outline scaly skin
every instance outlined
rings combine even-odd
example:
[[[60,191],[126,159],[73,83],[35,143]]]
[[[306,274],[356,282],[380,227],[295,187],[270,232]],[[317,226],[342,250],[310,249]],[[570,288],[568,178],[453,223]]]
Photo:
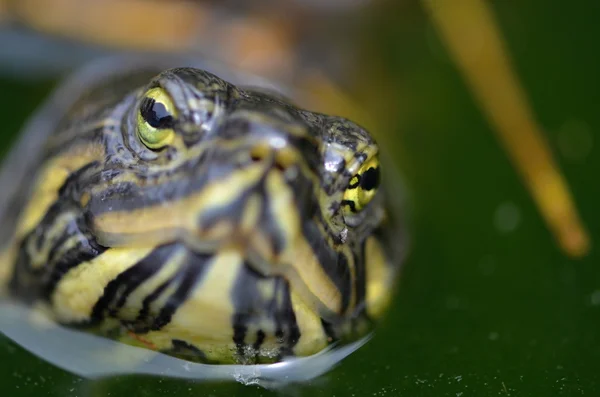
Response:
[[[123,76],[89,89],[64,116],[47,142],[42,157],[33,159],[37,171],[28,196],[16,194],[11,204],[18,216],[12,236],[0,259],[0,275],[10,296],[28,304],[43,305],[58,323],[86,330],[193,361],[212,363],[251,363],[276,362],[287,356],[315,354],[336,340],[352,339],[365,334],[387,305],[398,263],[392,259],[393,223],[379,175],[378,146],[367,131],[347,119],[301,110],[283,99],[256,90],[240,88],[198,68],[169,69],[152,78],[146,73]]]

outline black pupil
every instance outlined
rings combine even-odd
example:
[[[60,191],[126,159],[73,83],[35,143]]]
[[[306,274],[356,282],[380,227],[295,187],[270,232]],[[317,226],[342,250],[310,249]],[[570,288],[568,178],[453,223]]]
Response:
[[[143,99],[140,109],[141,114],[145,121],[151,126],[158,129],[163,129],[172,127],[174,119],[171,113],[169,113],[163,103],[154,101],[156,100],[147,97]]]
[[[365,172],[364,172],[361,178],[360,184],[361,188],[367,191],[373,190],[379,186],[380,180],[380,173],[379,168],[370,168]]]

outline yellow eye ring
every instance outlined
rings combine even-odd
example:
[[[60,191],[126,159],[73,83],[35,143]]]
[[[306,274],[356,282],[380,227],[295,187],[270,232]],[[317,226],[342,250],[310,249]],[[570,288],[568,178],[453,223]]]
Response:
[[[344,193],[342,205],[347,214],[357,213],[366,207],[376,194],[380,181],[380,164],[377,157],[373,157],[362,165],[357,172],[351,179],[347,189]]]
[[[151,149],[160,149],[168,145],[173,141],[175,134],[173,127],[177,114],[176,109],[171,98],[165,90],[159,87],[156,87],[149,90],[145,93],[140,103],[139,110],[137,116],[137,134],[144,145]]]

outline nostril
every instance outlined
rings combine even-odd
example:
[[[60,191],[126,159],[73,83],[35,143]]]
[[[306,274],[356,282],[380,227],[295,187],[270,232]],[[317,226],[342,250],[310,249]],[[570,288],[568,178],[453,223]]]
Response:
[[[275,159],[275,167],[279,170],[283,172],[287,171],[289,169],[297,163],[297,156],[295,152],[291,150],[287,149],[282,149],[277,152]]]
[[[292,150],[285,148],[274,150],[269,146],[259,145],[252,148],[249,154],[252,162],[257,163],[268,161],[276,169],[281,172],[285,172],[294,166],[297,162],[297,154]]]
[[[275,164],[275,168],[280,171],[283,172],[285,172],[289,166],[283,163],[277,159],[276,158]]]
[[[269,149],[263,145],[259,145],[252,148],[250,153],[250,157],[253,162],[262,162],[269,154]]]

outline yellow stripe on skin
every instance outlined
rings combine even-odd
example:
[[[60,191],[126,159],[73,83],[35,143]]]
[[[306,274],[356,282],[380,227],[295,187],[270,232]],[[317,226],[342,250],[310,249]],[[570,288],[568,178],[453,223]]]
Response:
[[[55,260],[62,258],[67,252],[75,247],[82,242],[86,241],[86,237],[79,234],[77,234],[72,236],[62,243],[58,249],[53,253],[53,257],[56,258]],[[41,265],[44,266],[51,264],[46,262],[41,262]],[[46,243],[43,248],[47,251]],[[30,242],[30,245],[34,246],[34,242]],[[39,253],[35,255],[40,255]]]
[[[348,151],[346,147],[342,145],[333,143],[328,144],[328,149],[334,152],[343,158],[346,162],[347,166],[346,171],[352,175],[356,174],[364,163],[375,157],[378,153],[378,148],[365,142],[360,142],[355,151]],[[366,156],[365,162],[361,161],[361,157],[356,154],[362,154]]]
[[[176,201],[130,211],[119,211],[104,213],[95,218],[94,230],[101,244],[112,246],[126,244],[130,245],[151,243],[156,244],[175,238],[194,239],[208,241],[229,238],[233,232],[233,225],[227,222],[220,223],[210,230],[198,230],[197,218],[188,214],[199,214],[210,209],[224,206],[229,203],[223,199],[235,200],[265,172],[262,167],[256,166],[234,172],[226,178],[212,183],[199,192]],[[286,237],[287,246],[280,258],[275,258],[265,242],[262,234],[255,230],[247,235],[253,242],[253,248],[263,248],[258,254],[268,263],[282,263],[288,266],[270,266],[256,269],[267,275],[282,275],[291,280],[293,285],[312,308],[327,317],[334,313],[341,314],[341,294],[333,282],[326,274],[310,246],[301,232],[301,222],[295,206],[293,193],[287,186],[281,174],[277,172],[271,172],[267,178],[266,188],[271,198],[272,209]],[[251,203],[247,208],[249,218],[255,210]],[[191,245],[195,241],[185,241]],[[163,216],[168,212],[170,216]]]
[[[218,253],[209,266],[201,281],[193,290],[189,297],[178,309],[174,314],[170,322],[158,331],[152,331],[143,335],[144,339],[153,344],[160,350],[172,348],[172,340],[182,340],[202,350],[209,359],[220,360],[227,362],[235,362],[235,346],[233,342],[233,330],[231,321],[235,311],[231,301],[231,292],[243,265],[243,260],[238,250],[232,249],[227,249]]]
[[[126,249],[116,248],[110,249],[90,261],[83,263],[67,272],[57,285],[51,299],[54,312],[58,321],[67,323],[72,322],[79,322],[88,320],[96,303],[103,296],[105,286],[121,273],[134,265],[151,252],[154,248],[134,248]]]
[[[230,323],[235,312],[231,299],[231,292],[243,266],[243,258],[239,250],[233,247],[222,250],[216,255],[202,280],[194,289],[191,295],[177,310],[168,324],[158,331],[151,331],[141,336],[144,341],[159,350],[172,349],[172,340],[181,340],[203,351],[209,360],[217,360],[223,363],[237,363],[237,349],[233,341],[233,329]],[[291,295],[292,305],[301,336],[294,348],[295,354],[302,355],[314,354],[327,346],[327,337],[323,330],[320,317],[292,290]],[[262,318],[260,322],[248,324],[246,344],[252,345],[257,330],[262,329],[266,336],[258,353],[262,358],[277,355],[280,345],[275,334],[275,323]],[[257,285],[260,295],[266,300],[271,299],[274,292],[274,279],[267,279]],[[126,336],[120,340],[140,346],[140,341],[131,336]]]
[[[246,202],[242,218],[241,219],[239,227],[242,233],[251,233],[255,230],[255,226],[257,223],[260,215],[260,211],[262,206],[262,201],[258,195],[250,196]]]
[[[281,347],[280,340],[276,335],[277,329],[275,320],[268,311],[262,313],[258,321],[248,323],[245,341],[248,345],[246,348],[250,356],[259,354],[259,363],[269,362],[278,355]],[[277,278],[267,278],[258,281],[256,285],[258,294],[264,302],[272,301],[276,307],[283,307],[282,299],[285,295],[282,288],[277,293],[276,288]],[[260,329],[266,334],[257,353],[253,347],[257,340],[257,334]]]
[[[299,293],[310,308],[325,318],[330,319],[334,316],[341,314],[341,294],[332,281],[324,271],[321,265],[307,241],[303,238],[299,237],[295,244],[295,248],[285,255],[283,261],[290,265],[276,273],[284,275],[290,282],[293,288]]]
[[[143,306],[144,299],[160,287],[160,285],[169,280],[176,272],[180,270],[183,262],[187,257],[187,253],[185,248],[181,247],[179,251],[170,256],[167,262],[151,277],[129,294],[123,306],[119,311],[119,319],[134,321],[137,317]],[[158,314],[161,304],[157,311],[152,309],[156,306],[151,304],[149,315]],[[156,304],[156,301],[152,303]]]
[[[69,211],[60,214],[52,224],[50,229],[47,232],[40,247],[37,246],[37,242],[33,239],[28,239],[26,246],[27,252],[30,257],[30,266],[34,269],[38,269],[48,265],[49,254],[54,244],[64,233],[69,224],[75,221],[77,217],[76,213]],[[81,236],[75,235],[65,242],[65,244],[61,245],[60,251],[64,252],[76,243],[81,240]]]
[[[177,291],[183,281],[181,277],[178,277],[174,282],[170,283],[149,305],[149,314],[154,318],[158,317],[161,311],[167,304],[169,300]],[[175,255],[172,262],[181,267],[182,261],[186,259],[187,255],[184,256],[180,255]]]
[[[5,296],[8,292],[6,289],[7,285],[13,274],[14,270],[14,263],[16,258],[17,250],[17,246],[14,244],[10,244],[5,249],[0,252],[0,297]]]
[[[355,258],[350,247],[346,245],[338,248],[340,250],[338,254],[342,254],[346,256],[349,275],[350,277],[349,282],[352,287],[350,288],[350,295],[348,301],[348,305],[345,312],[346,313],[352,312],[357,304],[357,293],[356,288],[353,287],[356,283],[356,263]],[[322,224],[317,223],[317,227],[321,233],[324,239],[326,239],[327,243],[333,246],[335,243],[332,238],[324,228]]]
[[[366,242],[365,266],[366,268],[366,308],[368,315],[372,318],[376,318],[380,317],[389,305],[392,297],[392,285],[395,279],[393,268],[388,264],[382,247],[379,241],[374,237],[369,237]]]
[[[319,352],[327,346],[328,342],[328,338],[323,329],[320,317],[306,305],[299,295],[292,290],[291,295],[292,306],[296,317],[296,321],[300,331],[300,337],[293,350],[297,356],[307,356]]]
[[[17,240],[21,239],[35,228],[50,207],[58,198],[58,192],[70,174],[87,164],[97,160],[101,160],[104,156],[104,146],[92,143],[87,143],[82,145],[74,147],[47,162],[43,167],[37,179],[36,186],[32,191],[32,196],[19,220],[16,235]]]
[[[150,241],[156,243],[176,237],[172,234],[184,231],[193,235],[199,234],[197,227],[197,218],[192,214],[198,214],[211,208],[216,208],[224,206],[238,198],[244,190],[254,184],[263,171],[259,166],[234,172],[228,178],[213,182],[200,191],[182,199],[129,211],[115,211],[102,214],[95,218],[93,228],[102,244],[112,246],[126,244],[146,243]],[[197,236],[204,238],[216,238],[220,237],[229,230],[222,230],[217,234]],[[110,236],[117,236],[113,240]],[[165,216],[166,212],[170,216]]]
[[[273,273],[284,275],[292,281],[292,285],[300,291],[305,291],[303,295],[307,302],[321,302],[313,310],[320,311],[319,306],[323,305],[330,311],[334,313],[341,313],[341,293],[325,272],[317,257],[301,232],[302,224],[296,207],[294,194],[287,185],[281,173],[272,172],[266,179],[266,189],[271,198],[271,209],[279,223],[282,230],[285,234],[287,245],[280,261],[288,266],[278,271],[274,269]],[[296,277],[288,270],[292,270]],[[310,293],[308,297],[306,291]]]

